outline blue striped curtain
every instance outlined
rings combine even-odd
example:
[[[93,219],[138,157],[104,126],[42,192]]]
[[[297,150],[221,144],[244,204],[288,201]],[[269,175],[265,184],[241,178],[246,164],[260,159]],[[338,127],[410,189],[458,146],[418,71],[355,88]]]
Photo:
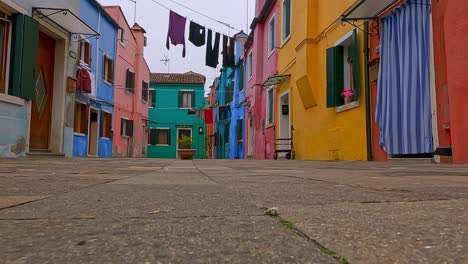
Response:
[[[430,100],[429,58],[430,36],[430,0],[408,0],[404,5],[382,19],[383,26],[380,46],[381,54],[376,111],[376,121],[380,129],[380,146],[389,154],[412,154],[433,153],[431,105]]]

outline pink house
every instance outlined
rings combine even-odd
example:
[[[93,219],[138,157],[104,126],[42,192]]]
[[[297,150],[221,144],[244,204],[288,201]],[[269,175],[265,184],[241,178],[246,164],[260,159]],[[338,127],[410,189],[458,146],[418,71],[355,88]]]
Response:
[[[256,4],[256,16],[251,26],[252,30],[245,46],[247,81],[246,100],[248,104],[246,116],[246,156],[255,159],[272,159],[274,154],[275,146],[275,85],[264,85],[269,78],[277,74],[278,53],[277,48],[278,38],[277,25],[278,21],[277,8],[278,0],[258,0]]]
[[[149,91],[149,82],[150,70],[144,58],[144,48],[146,45],[145,31],[142,27],[135,23],[131,29],[120,7],[118,6],[109,6],[104,8],[120,26],[118,33],[116,64],[114,103],[113,138],[113,156],[122,157],[146,157],[147,144],[148,140],[148,109],[152,103],[153,93]]]

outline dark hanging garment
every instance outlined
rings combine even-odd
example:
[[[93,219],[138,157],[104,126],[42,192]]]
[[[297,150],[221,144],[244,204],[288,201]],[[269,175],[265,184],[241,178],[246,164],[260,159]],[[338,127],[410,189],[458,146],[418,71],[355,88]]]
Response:
[[[192,21],[190,23],[189,37],[189,41],[193,43],[196,47],[200,47],[206,44],[206,31],[205,27],[202,26]]]
[[[174,46],[181,44],[183,45],[183,57],[185,57],[186,53],[185,38],[185,34],[186,18],[181,16],[178,14],[172,11],[170,11],[169,24],[169,28],[168,30],[166,46],[169,51],[170,46],[169,39]]]
[[[215,34],[215,41],[213,45],[212,39],[212,35],[213,33],[211,29],[209,29],[207,34],[206,57],[206,66],[213,67],[211,68],[216,68],[219,62],[219,58],[220,38],[220,34],[218,33]]]
[[[234,38],[230,38],[227,36],[223,35],[223,67],[235,67],[235,56],[234,52],[235,44],[235,40]]]

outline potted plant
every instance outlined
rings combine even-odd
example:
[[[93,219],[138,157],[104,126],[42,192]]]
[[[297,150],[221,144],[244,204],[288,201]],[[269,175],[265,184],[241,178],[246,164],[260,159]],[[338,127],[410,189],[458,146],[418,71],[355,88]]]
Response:
[[[342,91],[341,96],[344,97],[345,104],[351,103],[352,101],[352,99],[354,95],[354,92],[349,88],[347,88]]]
[[[194,155],[196,151],[197,150],[193,149],[192,144],[193,142],[191,137],[183,135],[182,138],[177,141],[179,145],[179,149],[177,151],[178,155],[181,160],[192,160]]]

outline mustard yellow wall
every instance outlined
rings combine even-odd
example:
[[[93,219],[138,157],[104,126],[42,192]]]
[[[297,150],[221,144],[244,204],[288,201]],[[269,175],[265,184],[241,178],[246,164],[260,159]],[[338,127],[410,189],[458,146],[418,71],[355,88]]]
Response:
[[[278,74],[291,74],[289,79],[278,86],[276,94],[276,101],[278,106],[279,95],[290,89],[291,115],[291,122],[294,127],[294,147],[296,151],[296,158],[303,160],[366,160],[367,156],[366,149],[366,133],[364,89],[364,53],[361,54],[361,93],[360,106],[337,114],[335,108],[326,108],[326,52],[327,48],[333,47],[335,42],[354,29],[351,25],[342,25],[341,22],[336,22],[344,11],[356,1],[352,0],[292,0],[292,31],[290,40],[281,45],[282,35],[282,0],[279,0],[279,37],[280,45],[278,65]],[[303,76],[307,76],[316,106],[305,109],[295,82]],[[359,31],[360,50],[363,51],[364,33]],[[276,118],[277,135],[279,137],[279,127],[278,118]],[[276,116],[280,115],[277,107],[276,107]]]

